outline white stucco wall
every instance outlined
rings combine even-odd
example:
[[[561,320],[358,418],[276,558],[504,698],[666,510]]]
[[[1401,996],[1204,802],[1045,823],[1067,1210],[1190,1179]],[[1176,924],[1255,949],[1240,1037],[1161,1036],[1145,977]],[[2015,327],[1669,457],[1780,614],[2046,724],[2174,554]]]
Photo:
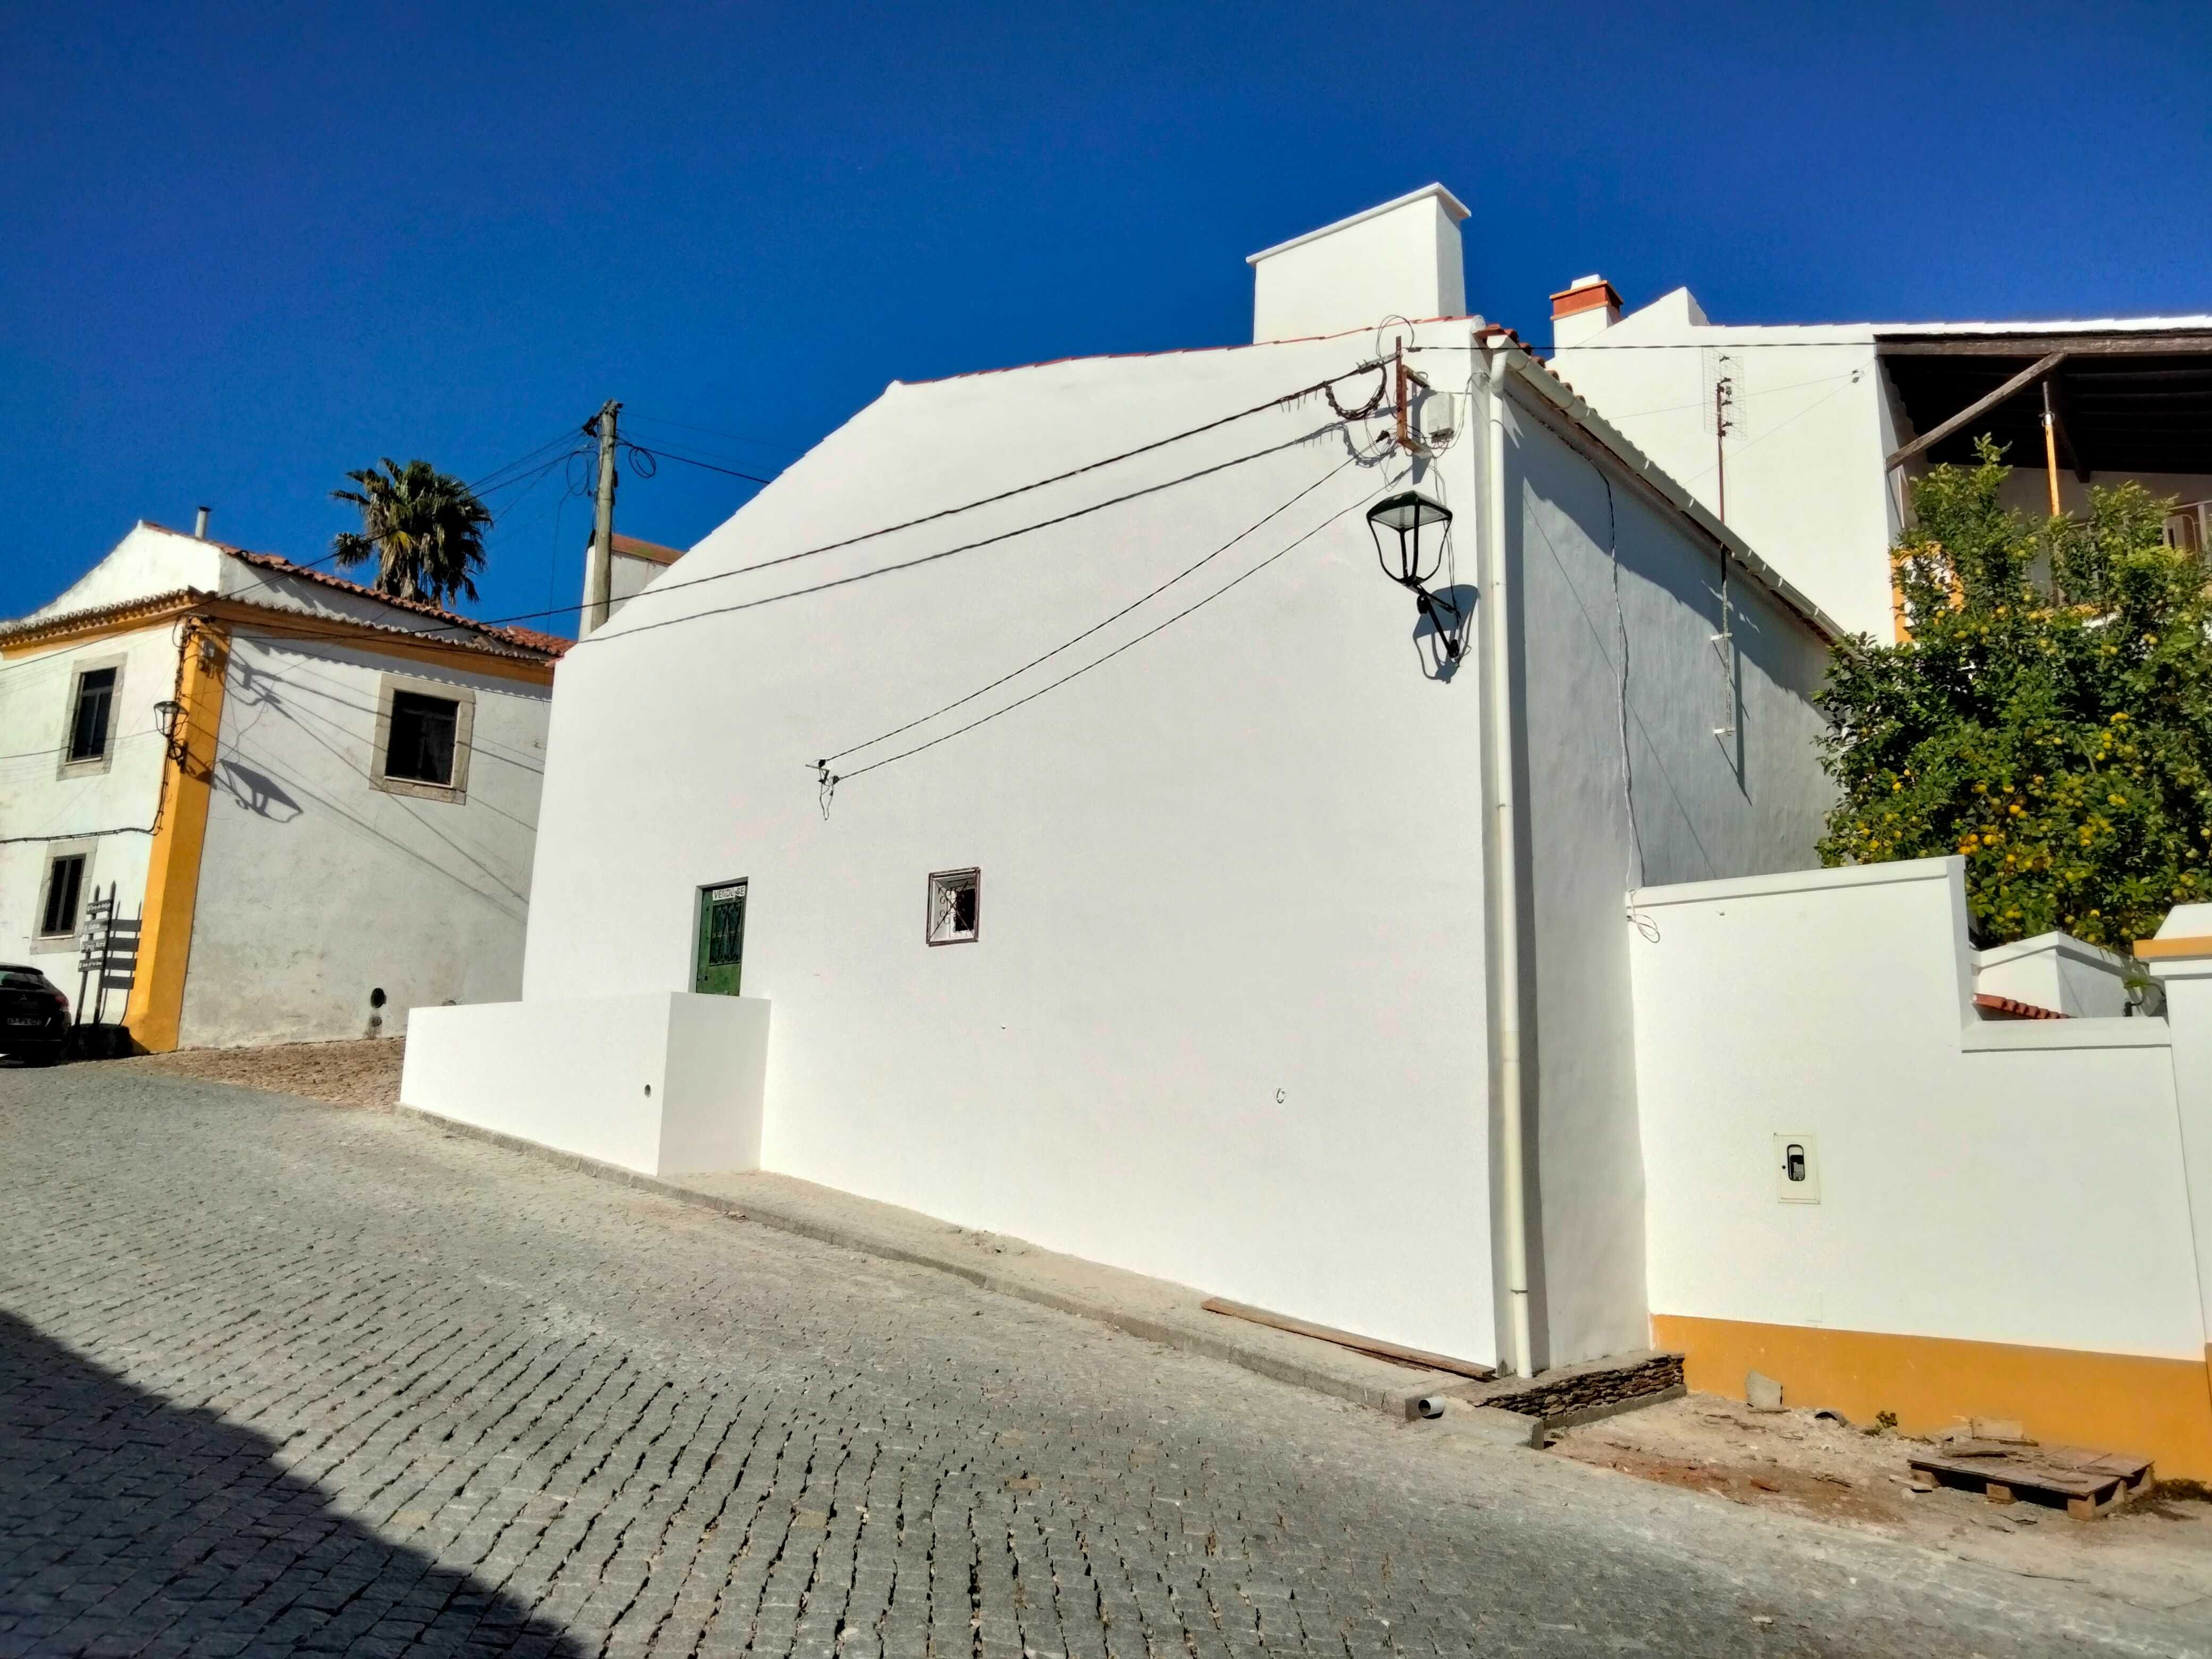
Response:
[[[544,686],[321,641],[281,641],[240,629],[233,640],[179,1039],[187,1047],[404,1034],[411,1006],[508,1000],[518,994],[549,699]],[[475,710],[465,801],[386,793],[371,785],[380,687],[386,673],[473,695]],[[386,992],[380,1027],[370,1027],[372,988]]]
[[[744,988],[774,1004],[763,1160],[769,1168],[1305,1316],[1479,1359],[1492,1358],[1476,673],[1440,685],[1419,670],[1411,599],[1381,577],[1361,511],[1396,475],[1347,465],[1346,441],[1318,399],[993,507],[757,575],[700,579],[1026,483],[1287,392],[1361,361],[1365,340],[1063,364],[890,390],[687,556],[683,591],[641,596],[564,663],[555,715],[526,985],[529,1000],[689,986],[696,887],[744,876],[750,881]],[[810,763],[960,697],[1105,617],[1318,483],[1312,493],[1184,584],[963,714],[981,713],[1111,649],[1326,521],[1331,528],[1157,637],[983,728],[841,787],[825,821]],[[981,941],[933,949],[923,942],[928,872],[972,864],[984,872]],[[1255,459],[1052,529],[842,586],[828,585],[1253,454]]]
[[[756,1169],[760,1157],[763,1073],[771,1010],[756,998],[647,993],[566,1000],[420,1008],[409,1034],[401,1091],[404,1104],[654,1176]]]
[[[1953,858],[1756,880],[1649,889],[1638,895],[1654,938],[1625,927],[1632,962],[1653,1311],[1705,1318],[2203,1360],[2205,1348],[2167,1024],[2154,1018],[1983,1023],[1973,1017],[1961,860]],[[1773,1153],[1775,1135],[1813,1138],[1820,1201],[1782,1203]]]
[[[1729,584],[1735,653],[1725,659],[1712,641],[1721,626],[1718,548],[1643,490],[1588,440],[1572,442],[1524,406],[1509,409],[1513,438],[1507,457],[1521,702],[1521,798],[1529,908],[1522,954],[1533,997],[1525,1013],[1533,1151],[1532,1319],[1540,1361],[1563,1363],[1634,1348],[1645,1342],[1644,1168],[1639,1152],[1630,967],[1622,919],[1626,892],[1645,884],[1803,868],[1814,864],[1823,811],[1833,795],[1814,744],[1824,723],[1810,702],[1829,656],[1822,637],[1738,568]],[[1626,629],[1627,787],[1624,784],[1621,634]]]
[[[1680,290],[1555,353],[1552,366],[1644,453],[1717,514],[1723,477],[1710,408],[1717,374],[1732,378],[1734,400],[1725,450],[1726,522],[1849,632],[1867,631],[1887,641],[1893,630],[1887,556],[1896,522],[1885,479],[1885,459],[1895,445],[1870,326],[1735,326],[1708,325],[1686,293]]]
[[[175,629],[167,625],[8,657],[0,665],[0,957],[37,964],[75,999],[79,993],[78,947],[46,945],[36,939],[43,878],[49,853],[57,843],[82,842],[89,854],[85,893],[116,884],[119,915],[133,923],[140,917],[165,746],[154,705],[175,695],[177,649]],[[63,769],[76,674],[84,667],[119,664],[122,671],[111,717],[110,763],[105,769]],[[119,1018],[123,1000],[111,989],[106,1013]]]

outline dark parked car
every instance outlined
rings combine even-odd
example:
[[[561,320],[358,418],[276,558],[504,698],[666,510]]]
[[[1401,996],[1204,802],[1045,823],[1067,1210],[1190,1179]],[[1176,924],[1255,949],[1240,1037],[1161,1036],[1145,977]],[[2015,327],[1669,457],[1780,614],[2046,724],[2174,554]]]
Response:
[[[0,1052],[36,1066],[50,1066],[58,1060],[69,1032],[69,998],[35,967],[0,963]]]

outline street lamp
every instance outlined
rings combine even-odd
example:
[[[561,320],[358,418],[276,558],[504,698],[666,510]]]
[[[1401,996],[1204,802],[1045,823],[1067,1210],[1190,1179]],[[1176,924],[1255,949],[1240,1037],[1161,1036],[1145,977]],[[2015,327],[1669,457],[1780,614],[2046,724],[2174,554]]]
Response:
[[[1440,568],[1453,516],[1449,508],[1419,493],[1409,489],[1376,501],[1366,515],[1383,574],[1415,594],[1419,610],[1430,622],[1450,660],[1456,662],[1462,653],[1458,632],[1463,619],[1453,601],[1431,594],[1425,586]],[[1395,537],[1395,549],[1386,545],[1382,538],[1386,530]]]
[[[1377,501],[1366,514],[1383,572],[1402,586],[1419,591],[1436,572],[1453,517],[1448,507],[1410,489]],[[1395,533],[1396,546],[1395,555],[1382,544],[1382,534],[1387,530]]]

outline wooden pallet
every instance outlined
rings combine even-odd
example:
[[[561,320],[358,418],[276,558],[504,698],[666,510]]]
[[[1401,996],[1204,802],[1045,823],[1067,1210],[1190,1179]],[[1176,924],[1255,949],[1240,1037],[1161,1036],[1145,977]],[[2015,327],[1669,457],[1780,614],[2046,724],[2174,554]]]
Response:
[[[2046,1502],[2063,1502],[2069,1516],[2084,1520],[2094,1518],[2149,1490],[2154,1478],[2150,1460],[2081,1448],[1968,1440],[1951,1443],[1909,1459],[1914,1485],[1923,1492],[1942,1485],[1981,1489],[1990,1503],[2008,1504],[2025,1495]]]

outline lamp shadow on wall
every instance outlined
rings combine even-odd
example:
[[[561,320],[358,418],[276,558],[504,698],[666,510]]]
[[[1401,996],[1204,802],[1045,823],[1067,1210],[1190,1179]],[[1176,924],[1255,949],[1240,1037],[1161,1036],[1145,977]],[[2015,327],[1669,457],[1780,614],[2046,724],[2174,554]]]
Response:
[[[305,809],[273,777],[228,757],[218,763],[219,781],[226,794],[238,806],[279,824],[289,823],[304,814]]]
[[[1471,585],[1456,584],[1437,591],[1431,596],[1437,611],[1444,613],[1444,624],[1440,627],[1436,615],[1417,605],[1417,620],[1410,636],[1418,665],[1425,678],[1440,684],[1449,684],[1461,668],[1471,637],[1479,591]],[[1458,619],[1455,624],[1449,620],[1453,615]]]
[[[43,1651],[183,1651],[307,1645],[327,1632],[391,1638],[391,1648],[439,1656],[520,1649],[567,1659],[585,1650],[562,1630],[499,1591],[337,1513],[325,1492],[275,1465],[276,1443],[203,1408],[179,1407],[73,1353],[21,1319],[0,1311],[0,1397],[8,1400],[6,1431],[0,1432],[0,1531],[15,1551],[0,1583],[0,1626]],[[123,1586],[112,1607],[81,1595],[88,1574]]]

